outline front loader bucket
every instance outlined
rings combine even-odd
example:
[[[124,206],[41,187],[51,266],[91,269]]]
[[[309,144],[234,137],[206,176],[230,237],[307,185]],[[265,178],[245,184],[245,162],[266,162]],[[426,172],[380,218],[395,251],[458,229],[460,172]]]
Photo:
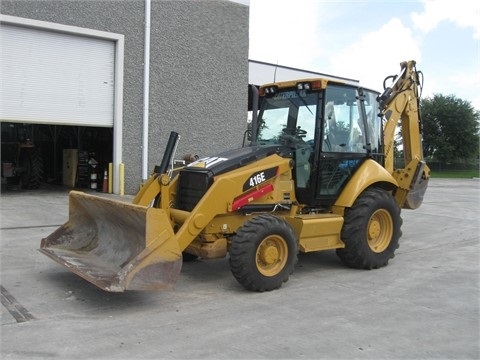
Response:
[[[121,202],[75,191],[69,193],[69,221],[41,241],[40,251],[73,272],[104,290],[112,292],[121,292],[125,290],[156,290],[172,288],[175,283],[182,267],[182,256],[167,214],[162,209],[152,208]]]

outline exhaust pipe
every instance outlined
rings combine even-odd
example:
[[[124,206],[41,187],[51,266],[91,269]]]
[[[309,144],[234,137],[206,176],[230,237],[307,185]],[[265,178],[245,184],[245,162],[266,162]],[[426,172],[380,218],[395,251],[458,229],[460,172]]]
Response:
[[[169,176],[173,167],[173,161],[180,137],[178,133],[172,131],[170,134],[161,164],[160,166],[156,166],[154,170],[155,174],[162,174],[167,173],[167,171],[170,167]]]

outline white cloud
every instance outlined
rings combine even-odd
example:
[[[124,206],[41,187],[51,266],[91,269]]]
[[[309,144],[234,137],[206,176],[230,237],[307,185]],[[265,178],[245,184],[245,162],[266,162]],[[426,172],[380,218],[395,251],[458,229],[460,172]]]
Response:
[[[312,67],[311,60],[321,53],[317,29],[319,9],[322,3],[314,0],[304,0],[300,2],[296,2],[289,0],[250,0],[250,35],[249,58],[253,60],[258,60],[287,66],[300,67]]]
[[[474,31],[473,36],[476,40],[480,38],[480,3],[476,1],[457,0],[453,2],[449,0],[424,0],[424,13],[412,13],[411,18],[417,28],[425,32],[429,32],[433,30],[443,21],[450,21],[462,28],[472,27]]]
[[[457,71],[451,74],[447,77],[446,82],[451,85],[451,88],[457,90],[450,93],[456,95],[455,92],[459,93],[462,95],[468,93],[471,100],[472,104],[476,109],[480,109],[480,77],[477,73],[477,76],[473,76],[469,73],[464,73]],[[477,91],[471,93],[471,89],[477,89]],[[464,96],[458,96],[464,100],[467,98]],[[449,95],[448,93],[443,95]]]
[[[331,67],[333,74],[353,78],[359,80],[362,85],[376,90],[381,91],[383,82],[386,76],[397,74],[400,70],[400,62],[415,59],[418,63],[421,59],[421,53],[418,45],[409,29],[403,25],[399,19],[394,18],[374,32],[363,34],[359,41],[352,44],[344,48],[341,52],[331,56],[330,61]]]

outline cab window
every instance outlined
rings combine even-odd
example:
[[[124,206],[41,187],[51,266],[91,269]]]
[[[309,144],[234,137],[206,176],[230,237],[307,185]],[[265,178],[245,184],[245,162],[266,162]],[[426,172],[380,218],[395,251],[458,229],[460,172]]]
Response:
[[[357,99],[357,89],[332,85],[326,90],[326,98],[324,115],[325,117],[322,151],[327,152],[337,152],[366,153],[366,135],[358,106],[362,105]]]

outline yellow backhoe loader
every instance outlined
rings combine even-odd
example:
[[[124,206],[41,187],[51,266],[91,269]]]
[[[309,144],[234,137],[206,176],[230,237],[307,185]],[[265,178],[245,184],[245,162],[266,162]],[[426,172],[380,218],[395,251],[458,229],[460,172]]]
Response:
[[[400,214],[402,208],[415,209],[421,205],[430,174],[423,158],[419,107],[422,73],[416,69],[414,60],[401,63],[400,74],[385,78],[383,94],[344,82],[318,78],[267,84],[258,89],[259,110],[254,112],[248,145],[213,156],[199,159],[179,169],[171,166],[179,134],[172,132],[162,161],[130,204],[74,191],[69,194],[69,220],[41,242],[40,251],[73,272],[106,291],[171,289],[178,277],[184,260],[200,257],[204,259],[228,257],[232,274],[245,289],[262,292],[276,289],[289,279],[297,260],[298,253],[334,249],[345,264],[353,268],[370,269],[385,267],[399,245],[402,220]],[[400,169],[394,166],[394,140],[401,135],[405,163]]]

